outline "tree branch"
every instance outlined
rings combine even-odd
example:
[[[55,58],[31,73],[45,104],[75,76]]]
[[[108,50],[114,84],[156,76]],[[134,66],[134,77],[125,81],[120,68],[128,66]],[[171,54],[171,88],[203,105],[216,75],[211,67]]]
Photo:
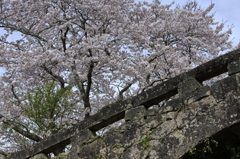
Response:
[[[92,60],[90,63],[89,71],[88,69],[87,80],[88,78],[87,82],[87,86],[86,91],[83,97],[84,105],[84,106],[87,110],[88,109],[90,110],[86,113],[85,117],[88,117],[89,116],[89,112],[91,112],[91,108],[90,101],[89,97],[92,83],[92,74],[94,66],[94,62]]]
[[[119,93],[119,95],[117,101],[119,101],[123,100],[123,93],[129,89],[132,85],[132,83],[130,83],[126,85]]]
[[[18,104],[18,106],[21,102],[16,94],[15,90],[14,92],[14,87],[15,86],[11,85],[11,90],[15,99],[17,100]]]
[[[5,158],[7,155],[7,153],[3,152],[5,151],[0,150],[0,155],[3,155]]]
[[[67,34],[69,30],[69,27],[67,27],[66,32],[65,30],[64,35],[61,35],[61,39],[63,47],[64,52],[67,50],[66,43]],[[61,29],[61,34],[63,32]]]
[[[59,81],[62,89],[63,87],[64,89],[64,83],[65,85],[64,79],[60,76],[55,74],[48,68],[47,67],[44,63],[41,67],[49,74],[55,79]]]
[[[94,66],[94,62],[92,60],[90,63],[89,71],[88,69],[87,80],[88,78],[87,82],[88,82],[86,90],[86,95],[89,96],[92,83],[92,74]]]
[[[2,122],[7,125],[9,126],[17,132],[26,137],[34,141],[38,142],[42,140],[42,138],[35,134],[31,133],[28,131],[26,131],[22,129],[11,121],[9,120],[3,120]],[[4,118],[4,116],[0,114],[0,119],[3,118]]]

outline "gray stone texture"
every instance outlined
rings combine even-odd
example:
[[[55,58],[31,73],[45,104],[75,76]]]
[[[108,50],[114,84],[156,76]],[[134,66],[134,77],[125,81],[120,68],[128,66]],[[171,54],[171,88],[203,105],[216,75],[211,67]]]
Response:
[[[140,106],[126,111],[125,118],[126,122],[117,129],[109,131],[103,136],[85,142],[88,144],[79,146],[79,144],[73,145],[79,147],[77,151],[73,151],[69,154],[78,154],[77,158],[80,159],[135,159],[178,159],[204,139],[211,136],[225,128],[227,128],[234,124],[239,123],[240,119],[240,94],[238,81],[240,81],[240,74],[236,74],[213,84],[210,88],[209,86],[199,87],[201,85],[194,87],[193,92],[188,91],[182,91],[182,98],[175,99],[168,103],[163,107],[156,109],[150,109],[146,111],[144,106]],[[193,79],[192,79],[182,83],[181,88],[191,88],[197,82]],[[239,134],[239,126],[231,127],[231,130]],[[193,80],[193,84],[189,83]]]
[[[236,61],[234,61],[229,64],[227,68],[228,68],[228,74],[230,75],[240,72],[240,60]]]
[[[40,154],[36,155],[30,159],[49,159],[43,154]]]

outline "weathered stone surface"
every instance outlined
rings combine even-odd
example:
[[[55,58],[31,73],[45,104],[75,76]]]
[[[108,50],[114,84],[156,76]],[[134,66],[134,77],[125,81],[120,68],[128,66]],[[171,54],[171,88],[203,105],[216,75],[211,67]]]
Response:
[[[178,98],[176,99],[171,99],[171,100],[167,102],[165,107],[160,107],[159,109],[159,113],[165,113],[169,111],[179,111],[183,109],[184,107],[183,99]]]
[[[233,62],[229,64],[228,63],[227,69],[228,67],[228,74],[230,75],[240,72],[240,60],[238,60]]]
[[[67,155],[72,151],[66,151],[68,152],[61,153],[57,156],[56,156],[51,159],[66,159]],[[73,159],[77,159],[77,157],[75,158],[71,158]]]
[[[32,158],[30,159],[49,159],[43,154],[38,154]]]
[[[184,102],[182,103],[191,104],[193,102],[200,100],[205,97],[210,96],[208,95],[212,94],[209,86],[206,86],[202,87],[193,92],[189,94],[184,96],[182,100]]]
[[[77,153],[81,148],[81,146],[85,144],[90,143],[93,141],[94,141],[99,137],[96,137],[96,134],[88,129],[86,129],[78,133],[74,136],[71,139],[72,149],[70,153],[68,154],[67,158],[69,159],[73,159],[78,158],[78,153]]]
[[[157,113],[156,109],[150,109],[146,111],[145,116],[147,117],[156,116],[157,114]]]
[[[191,77],[187,77],[183,80],[184,81],[178,84],[178,89],[179,97],[182,97],[188,95],[193,92],[202,87],[202,86],[195,78]]]
[[[178,105],[186,105],[184,106],[178,106],[176,102],[171,102],[164,108],[158,108],[158,110],[149,110],[145,112],[145,107],[134,108],[128,111],[127,122],[120,126],[118,129],[112,130],[107,133],[101,138],[101,142],[97,140],[86,145],[82,145],[77,154],[83,154],[87,149],[91,149],[90,154],[95,154],[91,156],[86,154],[81,157],[82,159],[86,155],[88,159],[92,158],[113,159],[130,159],[134,158],[147,159],[178,159],[204,139],[211,136],[225,128],[240,122],[240,92],[238,87],[236,87],[237,74],[236,74],[223,80],[217,86],[230,87],[231,89],[213,86],[202,87],[197,90],[181,98],[185,100],[184,103],[177,99],[174,101],[179,101]],[[236,131],[240,130],[240,127],[232,128],[231,126],[231,131],[237,132]],[[226,93],[222,92],[221,96],[217,96],[216,92],[226,91]],[[134,120],[134,116],[142,117]],[[152,117],[150,122],[147,116]],[[174,109],[176,105],[178,109]],[[161,115],[161,119],[157,117]],[[220,98],[225,100],[219,100]]]
[[[193,109],[188,109],[184,111],[180,111],[178,114],[177,119],[176,117],[177,127],[181,129],[182,128],[192,120],[196,117],[197,111]]]
[[[72,145],[74,143],[75,145],[76,141],[78,143],[83,143],[88,140],[89,140],[94,137],[96,136],[96,134],[90,130],[88,129],[84,129],[84,130],[79,133],[77,133],[72,139],[72,143],[71,141]]]
[[[137,107],[126,111],[125,116],[125,121],[135,120],[141,118],[143,118],[145,114],[146,110],[147,109],[143,106],[139,106]]]

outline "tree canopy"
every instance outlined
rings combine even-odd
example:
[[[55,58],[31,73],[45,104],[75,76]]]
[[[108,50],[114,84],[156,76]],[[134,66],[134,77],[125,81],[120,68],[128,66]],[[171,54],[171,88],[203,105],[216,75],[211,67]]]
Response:
[[[183,6],[171,4],[164,5],[158,0],[151,2],[135,2],[132,0],[0,0],[0,27],[5,29],[6,34],[0,36],[0,66],[7,69],[1,78],[0,122],[1,126],[0,137],[5,144],[5,150],[15,150],[21,146],[42,140],[46,136],[56,133],[60,129],[65,128],[92,114],[107,104],[133,96],[180,73],[192,68],[217,56],[219,52],[232,48],[229,38],[231,34],[231,27],[224,31],[224,23],[214,22],[214,15],[211,11],[215,4],[211,4],[206,8],[200,8],[196,1],[189,1]],[[16,32],[21,33],[22,38],[14,41],[9,41],[7,37]]]

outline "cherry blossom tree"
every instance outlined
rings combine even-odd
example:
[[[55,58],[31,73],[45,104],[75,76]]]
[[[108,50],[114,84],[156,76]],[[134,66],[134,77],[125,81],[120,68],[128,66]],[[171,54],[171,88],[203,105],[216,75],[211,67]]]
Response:
[[[46,82],[55,83],[51,91],[56,93],[57,90],[71,90],[66,102],[73,103],[72,110],[63,111],[60,119],[52,120],[42,117],[41,121],[42,125],[52,124],[57,128],[63,128],[67,125],[72,124],[94,113],[100,108],[107,104],[133,96],[151,87],[217,56],[219,52],[231,48],[229,37],[231,33],[231,27],[224,31],[224,23],[214,22],[214,14],[210,13],[215,4],[212,4],[206,8],[200,8],[196,1],[190,1],[182,6],[178,5],[174,8],[174,3],[163,5],[157,0],[150,3],[146,2],[140,3],[133,0],[16,0],[0,0],[0,27],[5,29],[7,33],[0,36],[0,66],[7,69],[1,79],[1,103],[0,122],[2,123],[1,134],[15,150],[18,145],[40,141],[46,136],[56,132],[52,131],[41,130],[33,115],[36,110],[31,99],[36,96],[36,90],[49,87]],[[20,32],[23,38],[9,42],[8,37],[16,32]],[[69,121],[58,127],[60,120]],[[11,129],[11,133],[5,130]]]

